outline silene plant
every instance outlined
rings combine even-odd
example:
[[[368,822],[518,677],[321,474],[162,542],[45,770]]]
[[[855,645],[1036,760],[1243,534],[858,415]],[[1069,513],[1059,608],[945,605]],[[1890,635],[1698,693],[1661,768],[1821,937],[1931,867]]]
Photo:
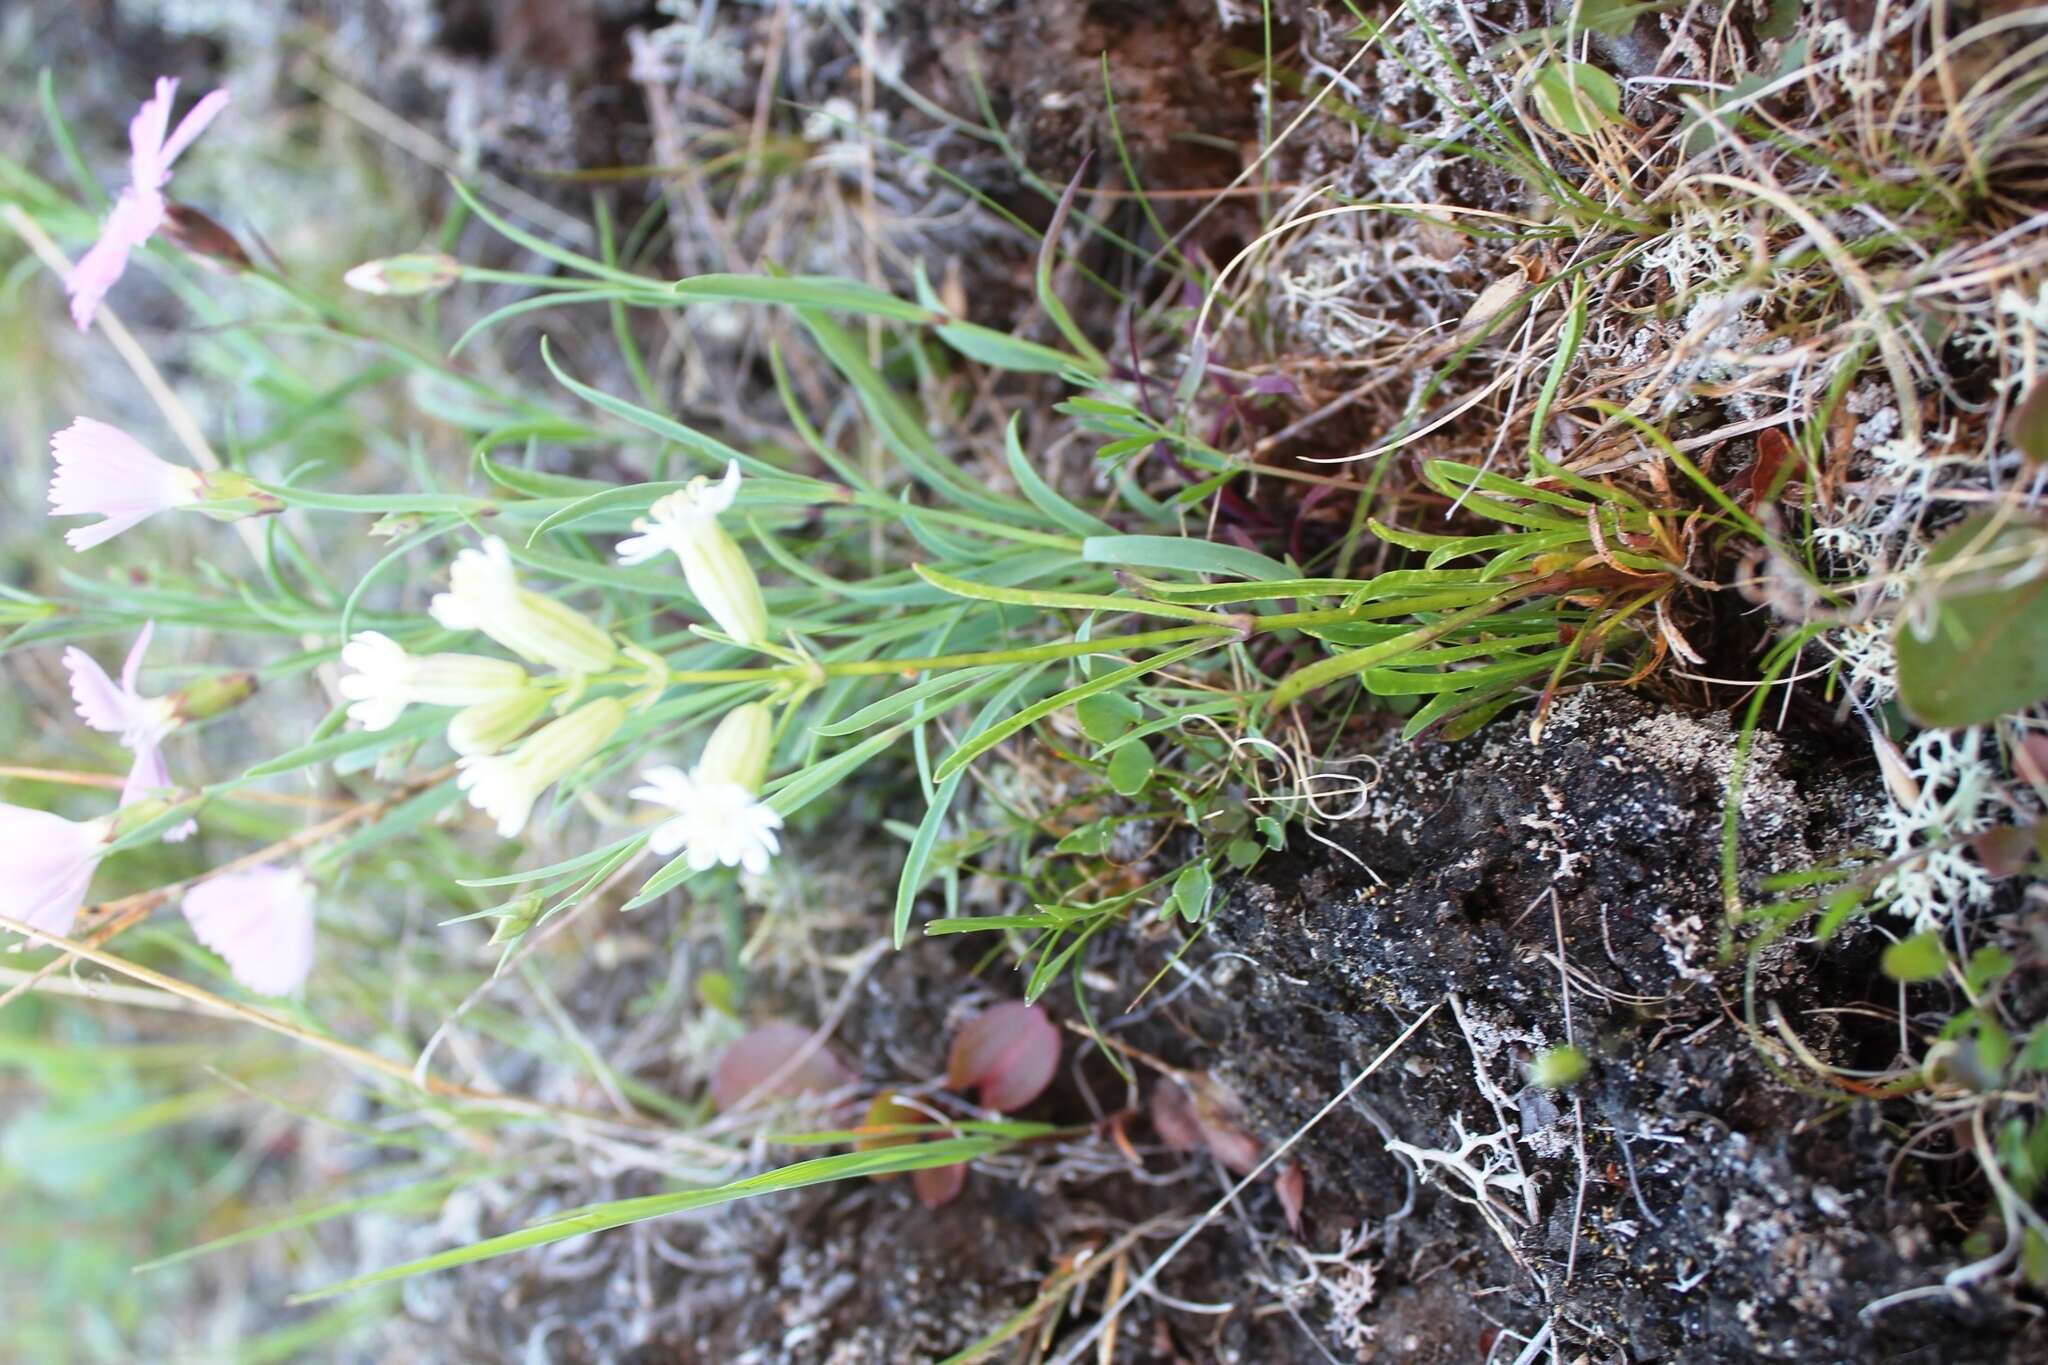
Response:
[[[1246,641],[1355,619],[1350,580],[1305,580],[1288,564],[1185,536],[1172,509],[1154,505],[1152,528],[1110,524],[1053,489],[1024,452],[1015,420],[998,446],[1015,487],[992,486],[956,465],[902,391],[866,358],[843,319],[861,319],[973,367],[1127,401],[1128,381],[1074,330],[1064,350],[967,323],[922,286],[915,302],[851,280],[819,276],[705,276],[668,284],[536,238],[456,184],[465,212],[560,272],[527,275],[470,266],[436,250],[400,253],[347,270],[344,290],[316,287],[168,196],[173,165],[201,155],[230,98],[217,90],[178,114],[176,81],[164,79],[130,125],[130,176],[75,266],[34,218],[11,210],[6,220],[64,279],[75,323],[112,344],[159,407],[180,455],[87,412],[52,435],[48,511],[81,556],[163,534],[172,514],[199,513],[241,538],[273,584],[308,581],[273,599],[248,585],[214,595],[163,569],[79,600],[19,600],[10,650],[61,643],[79,723],[118,740],[132,759],[116,805],[94,814],[0,806],[0,928],[40,946],[122,968],[100,945],[164,905],[182,906],[193,936],[251,993],[291,996],[317,968],[323,887],[348,874],[348,852],[393,830],[452,826],[466,801],[477,829],[516,843],[478,885],[516,888],[495,914],[522,933],[654,859],[628,910],[701,875],[767,876],[793,833],[785,824],[887,751],[913,754],[925,806],[900,873],[892,935],[901,944],[922,887],[947,871],[943,839],[974,760],[1076,703],[1156,682],[1175,709],[1090,740],[1082,770],[1134,796],[1167,770],[1159,745],[1180,741],[1205,771],[1152,789],[1227,836],[1248,818],[1225,779],[1238,750],[1204,739],[1219,722],[1254,723],[1239,697],[1183,685],[1181,669],[1240,670]],[[249,286],[250,308],[285,308],[312,334],[389,357],[415,378],[480,400],[447,421],[470,422],[481,494],[323,487],[319,460],[271,474],[232,443],[224,460],[114,312],[126,268],[143,259],[182,279],[174,249]],[[520,310],[600,302],[620,310],[753,305],[787,309],[895,465],[850,460],[814,428],[786,381],[780,388],[808,452],[745,450],[575,379],[542,347],[559,391],[506,393],[388,317],[465,284],[527,288]],[[347,777],[346,810],[222,866],[86,908],[96,872],[110,856],[164,839],[211,850],[233,825],[209,817],[285,774]],[[236,772],[204,774],[192,760],[258,687],[279,680],[316,689],[330,710],[296,747]],[[245,672],[208,675],[172,691],[151,687],[150,650],[230,622],[277,652]],[[617,485],[503,457],[539,442],[649,452],[654,481]],[[322,583],[303,528],[320,516],[394,543],[352,589]],[[1047,924],[1028,992],[1041,992],[1089,934],[1130,907],[1125,897],[1091,900],[1084,918]],[[419,549],[440,553],[428,592],[393,591],[396,567]],[[182,297],[218,331],[262,336],[220,309],[221,284]],[[577,852],[535,869],[507,867],[542,829]],[[1230,591],[1216,577],[1274,580]],[[119,636],[120,666],[96,642]],[[487,316],[453,350],[490,330]]]
[[[685,681],[658,652],[619,636],[556,597],[527,585],[507,540],[487,534],[452,558],[447,584],[418,619],[351,633],[335,653],[332,685],[352,733],[382,735],[414,711],[427,712],[455,757],[451,781],[503,839],[519,837],[545,795],[607,752],[628,725]],[[110,853],[144,839],[187,840],[212,792],[175,784],[163,745],[176,730],[226,713],[255,691],[254,674],[230,673],[160,696],[142,691],[142,671],[159,623],[144,620],[115,678],[84,648],[62,652],[79,722],[117,737],[133,758],[115,808],[85,821],[0,803],[0,925],[34,942],[70,948],[98,866]],[[693,765],[650,764],[625,793],[652,813],[635,841],[690,873],[724,866],[762,875],[780,847],[781,814],[761,796],[777,738],[777,711],[764,700],[736,700],[712,726]],[[620,566],[642,566],[673,555],[683,583],[715,627],[699,634],[725,649],[774,655],[777,668],[718,670],[721,681],[762,681],[771,700],[815,685],[820,666],[771,642],[771,620],[752,564],[720,520],[740,499],[743,471],[730,460],[716,482],[702,476],[648,500],[615,550]],[[50,516],[98,518],[66,530],[67,543],[84,554],[170,511],[196,510],[226,521],[273,514],[298,503],[233,470],[179,465],[108,422],[82,415],[51,437]],[[297,993],[314,967],[318,890],[298,841],[289,841],[302,861],[274,862],[267,850],[171,887],[198,942],[218,953],[241,986],[265,996]],[[98,239],[64,277],[74,322],[89,330],[133,257],[157,235],[176,208],[165,196],[173,164],[230,103],[226,90],[206,94],[172,125],[177,81],[164,78],[130,124],[131,178],[108,212]],[[351,270],[348,282],[368,295],[415,294],[452,284],[457,276],[446,257],[400,257]],[[390,631],[488,647],[500,653],[409,647]]]

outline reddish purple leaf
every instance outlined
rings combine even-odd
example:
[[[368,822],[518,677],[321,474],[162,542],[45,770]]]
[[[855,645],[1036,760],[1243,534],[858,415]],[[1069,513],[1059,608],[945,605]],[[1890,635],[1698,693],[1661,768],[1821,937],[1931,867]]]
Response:
[[[1264,1153],[1264,1142],[1240,1126],[1240,1117],[1234,1099],[1225,1091],[1211,1083],[1198,1087],[1193,1096],[1193,1107],[1205,1144],[1213,1157],[1226,1168],[1239,1174],[1247,1174],[1258,1165]]]
[[[755,1102],[828,1092],[849,1084],[855,1077],[825,1042],[812,1046],[812,1031],[791,1021],[777,1020],[759,1026],[732,1044],[721,1058],[714,1073],[711,1086],[714,1103],[723,1112],[750,1098]]]
[[[978,1087],[981,1106],[1005,1114],[1023,1108],[1045,1090],[1056,1070],[1061,1050],[1060,1033],[1038,1006],[1006,1001],[971,1020],[956,1037],[949,1056],[948,1086],[958,1091]]]
[[[1984,868],[1992,877],[2001,879],[2017,875],[2033,862],[2036,843],[2035,831],[2030,827],[1998,826],[1983,831],[1972,837],[1971,844]]]
[[[2048,735],[2028,734],[2020,739],[2013,752],[2013,767],[2015,774],[2031,784],[2039,786],[2048,786]]]
[[[912,1187],[919,1201],[928,1209],[937,1209],[948,1203],[958,1195],[963,1187],[967,1171],[967,1163],[954,1163],[943,1166],[919,1169],[912,1172]]]
[[[1204,1075],[1189,1075],[1186,1085],[1166,1079],[1154,1088],[1149,1115],[1162,1141],[1173,1151],[1192,1151],[1203,1147],[1226,1168],[1243,1175],[1255,1168],[1265,1152],[1263,1142],[1243,1128],[1235,1099],[1228,1091]]]
[[[1204,1146],[1202,1135],[1188,1092],[1177,1082],[1166,1078],[1154,1086],[1149,1106],[1149,1113],[1153,1126],[1161,1141],[1171,1150],[1178,1152],[1194,1151]]]

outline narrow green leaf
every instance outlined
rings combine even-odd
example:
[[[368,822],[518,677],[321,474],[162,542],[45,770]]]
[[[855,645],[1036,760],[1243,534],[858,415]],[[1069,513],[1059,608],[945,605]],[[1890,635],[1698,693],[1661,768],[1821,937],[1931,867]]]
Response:
[[[964,769],[940,780],[912,839],[899,878],[892,920],[894,945],[900,949],[904,943],[917,896],[928,877],[931,859],[940,833],[965,774]],[[1016,697],[1044,670],[1042,665],[1021,670],[983,708],[963,736],[963,743],[986,730],[1012,705]]]
[[[971,1161],[1002,1149],[1007,1143],[995,1138],[969,1137],[898,1146],[811,1159],[711,1188],[640,1197],[598,1204],[513,1232],[355,1277],[291,1299],[291,1303],[303,1303],[421,1274],[465,1265],[538,1246],[682,1212],[712,1207],[752,1197],[837,1181]]]
[[[920,563],[912,566],[919,577],[950,594],[965,598],[1046,608],[1129,613],[1228,625],[1215,613],[1200,608],[1125,596],[994,586],[957,578]]]
[[[1019,433],[1020,415],[1013,413],[1005,429],[1006,459],[1013,478],[1028,501],[1065,529],[1084,538],[1115,534],[1113,527],[1079,508],[1058,493],[1037,471],[1023,449]]]
[[[1294,578],[1294,570],[1268,557],[1240,547],[1176,536],[1119,535],[1089,537],[1083,541],[1082,556],[1086,562],[1203,573],[1220,573],[1253,580]]]
[[[942,780],[963,768],[982,753],[1046,716],[1085,697],[1111,690],[1127,682],[1216,646],[1220,641],[1212,639],[1193,642],[1100,676],[1047,698],[1024,709],[971,741],[963,740],[940,763],[934,773],[935,779]]]

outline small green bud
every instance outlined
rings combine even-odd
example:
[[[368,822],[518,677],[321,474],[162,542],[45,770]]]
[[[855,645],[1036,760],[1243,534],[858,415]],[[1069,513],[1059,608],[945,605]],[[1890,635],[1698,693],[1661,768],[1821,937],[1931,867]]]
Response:
[[[1565,1089],[1575,1084],[1585,1076],[1589,1068],[1589,1062],[1585,1053],[1574,1045],[1563,1045],[1546,1050],[1537,1056],[1528,1068],[1528,1077],[1531,1084],[1539,1088],[1551,1090]]]
[[[357,291],[380,297],[408,297],[439,293],[461,279],[462,267],[454,258],[439,252],[417,252],[369,261],[352,268],[343,275],[344,283]]]
[[[496,945],[515,942],[530,930],[540,915],[543,899],[539,893],[531,892],[504,904],[493,916],[493,931],[489,943]]]
[[[758,793],[765,779],[773,745],[774,719],[771,710],[763,703],[748,703],[732,709],[722,718],[707,742],[696,769],[699,779],[732,783],[751,793]]]
[[[203,679],[169,695],[173,713],[180,723],[208,719],[241,704],[259,690],[256,674],[244,671]]]

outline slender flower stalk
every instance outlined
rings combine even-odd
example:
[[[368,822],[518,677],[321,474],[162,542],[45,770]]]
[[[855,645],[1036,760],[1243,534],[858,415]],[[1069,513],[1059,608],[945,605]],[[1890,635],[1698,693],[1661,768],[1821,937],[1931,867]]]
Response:
[[[368,731],[387,730],[410,704],[465,707],[535,696],[545,705],[545,695],[533,687],[527,671],[511,661],[457,653],[413,655],[392,639],[374,630],[356,633],[340,652],[345,672],[337,684],[340,695],[350,702],[349,717]]]
[[[525,827],[534,804],[546,789],[593,757],[620,727],[627,713],[624,704],[613,697],[592,700],[540,729],[503,755],[468,755],[458,760],[458,786],[468,793],[469,804],[492,818],[501,837],[513,838]]]
[[[764,874],[779,848],[780,814],[756,796],[765,776],[773,740],[773,717],[766,705],[750,702],[729,712],[715,729],[694,769],[687,772],[665,764],[642,771],[644,785],[631,791],[632,798],[666,807],[674,813],[650,832],[649,847],[664,858],[682,853],[692,871],[704,871],[715,865],[742,867],[754,876]]]
[[[142,246],[163,225],[168,207],[163,191],[170,181],[172,165],[230,101],[227,90],[215,90],[198,101],[173,130],[170,117],[178,81],[170,77],[158,77],[154,96],[140,107],[129,126],[131,183],[120,193],[97,241],[76,264],[66,281],[72,319],[81,330],[88,328],[101,302],[124,271],[132,252]]]
[[[507,546],[498,537],[489,537],[480,548],[460,551],[451,568],[451,590],[433,597],[429,608],[436,621],[449,630],[478,630],[522,657],[568,673],[587,674],[603,671],[617,659],[618,649],[610,634],[570,606],[520,586]]]
[[[207,491],[204,476],[198,471],[166,462],[126,433],[106,423],[81,416],[50,439],[54,468],[48,494],[51,516],[98,515],[106,520],[69,530],[64,537],[74,550],[83,551],[104,543],[160,511],[199,504]]]
[[[126,808],[148,794],[173,786],[161,748],[162,742],[182,721],[176,696],[144,697],[137,688],[139,668],[154,635],[154,621],[146,622],[127,655],[118,686],[94,659],[76,647],[67,648],[61,659],[70,677],[70,688],[79,717],[94,730],[119,735],[121,743],[133,753],[133,761],[119,801]],[[166,842],[182,841],[197,829],[196,822],[186,820],[163,835]]]
[[[236,981],[253,992],[280,997],[298,992],[313,965],[315,922],[312,884],[300,869],[262,865],[209,878],[185,892],[182,909],[199,942],[224,957]]]
[[[716,485],[700,475],[683,489],[660,498],[651,506],[648,516],[632,523],[638,534],[619,543],[617,551],[621,564],[636,565],[651,560],[666,550],[675,552],[691,592],[723,631],[740,644],[758,648],[768,639],[767,614],[756,574],[739,546],[718,522],[718,515],[733,506],[742,477],[735,461]]]
[[[0,803],[0,912],[48,933],[69,935],[95,870],[113,836],[115,823],[111,816],[79,823],[40,811]]]

